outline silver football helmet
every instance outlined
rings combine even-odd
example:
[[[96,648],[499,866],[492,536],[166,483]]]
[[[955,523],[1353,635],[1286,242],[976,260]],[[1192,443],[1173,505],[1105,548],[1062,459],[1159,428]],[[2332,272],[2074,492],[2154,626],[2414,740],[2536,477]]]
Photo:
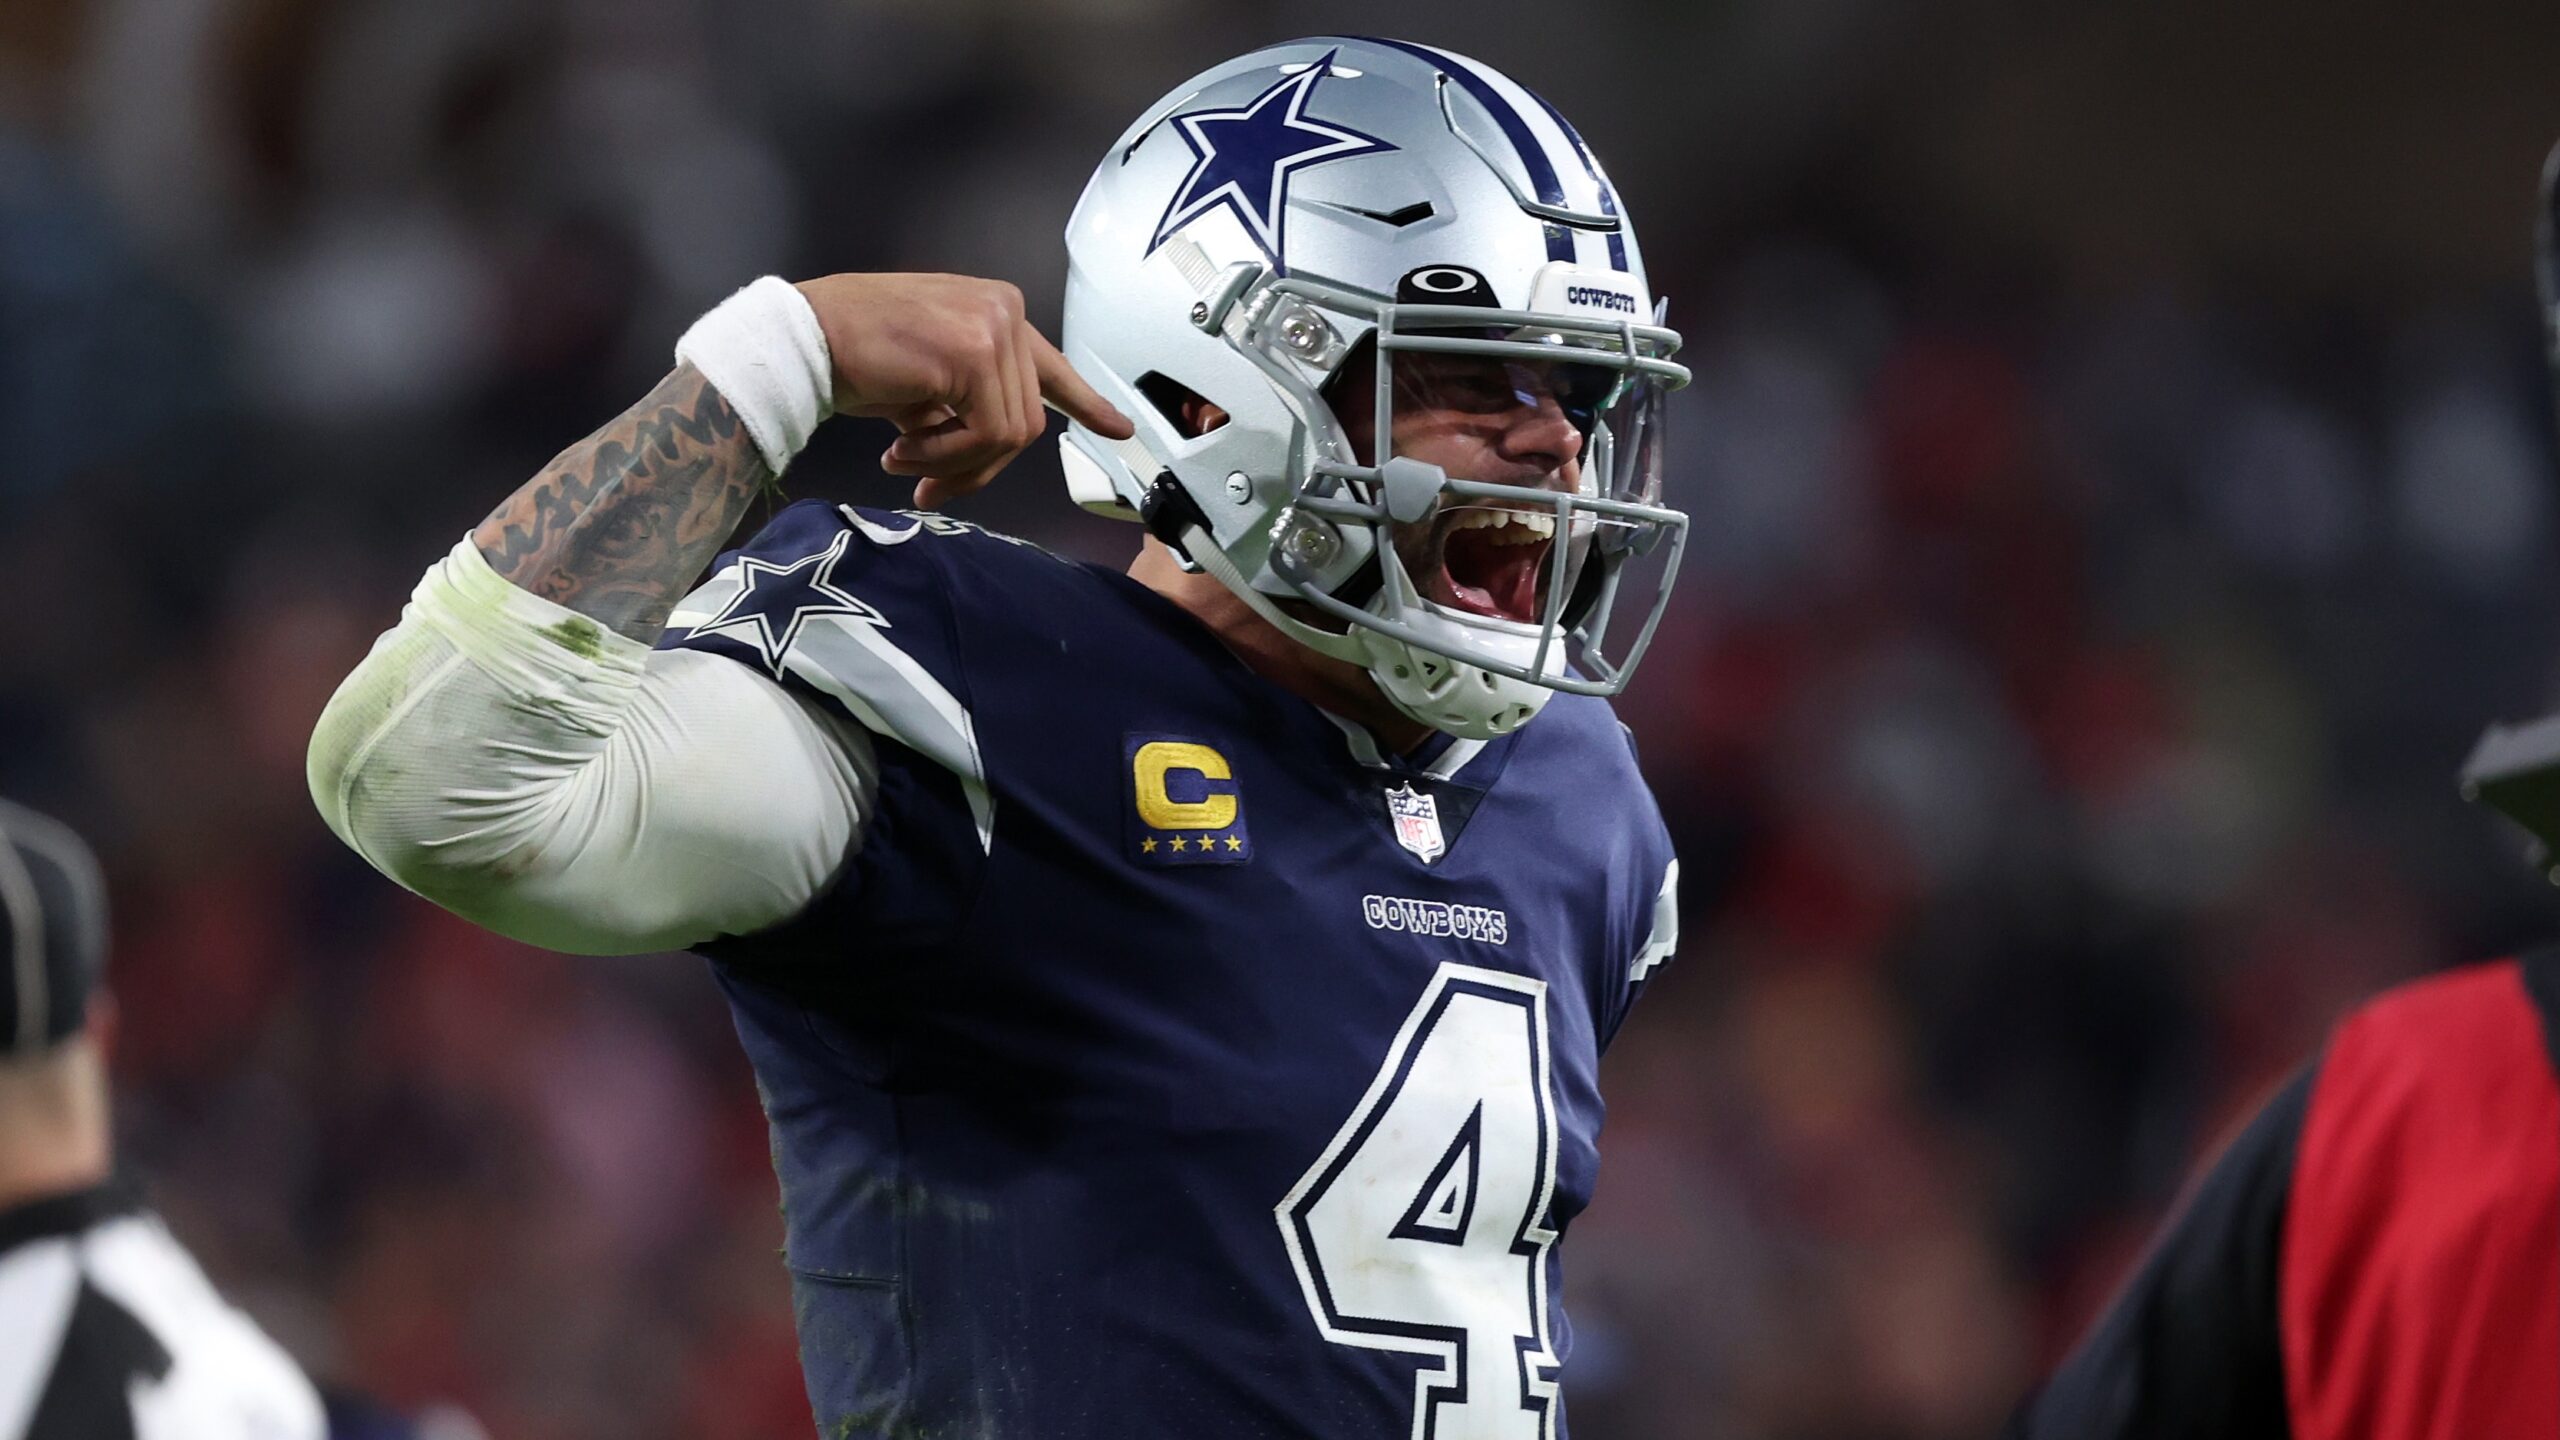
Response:
[[[1072,425],[1061,441],[1070,493],[1092,511],[1137,520],[1299,642],[1366,668],[1398,709],[1462,738],[1491,738],[1528,722],[1554,691],[1616,695],[1660,622],[1688,519],[1659,504],[1660,397],[1688,381],[1613,188],[1578,136],[1551,106],[1492,68],[1447,52],[1395,40],[1323,38],[1270,46],[1213,68],[1151,107],[1102,160],[1070,219],[1063,352],[1137,426],[1136,438],[1119,443]],[[1615,654],[1605,644],[1628,561],[1649,554],[1656,581],[1631,643]]]

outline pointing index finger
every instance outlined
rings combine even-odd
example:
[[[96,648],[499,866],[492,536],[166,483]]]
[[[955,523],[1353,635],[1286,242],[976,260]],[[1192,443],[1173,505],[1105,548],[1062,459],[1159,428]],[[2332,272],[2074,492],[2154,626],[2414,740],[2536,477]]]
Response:
[[[1110,439],[1128,439],[1134,436],[1134,425],[1126,416],[1091,388],[1048,340],[1034,332],[1033,353],[1043,401],[1052,408]]]

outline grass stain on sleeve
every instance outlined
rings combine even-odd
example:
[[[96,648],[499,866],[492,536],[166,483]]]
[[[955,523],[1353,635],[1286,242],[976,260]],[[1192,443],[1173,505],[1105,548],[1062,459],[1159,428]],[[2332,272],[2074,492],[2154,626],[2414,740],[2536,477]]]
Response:
[[[572,616],[542,630],[541,634],[571,653],[589,661],[599,660],[603,652],[603,630],[595,622],[579,616]]]

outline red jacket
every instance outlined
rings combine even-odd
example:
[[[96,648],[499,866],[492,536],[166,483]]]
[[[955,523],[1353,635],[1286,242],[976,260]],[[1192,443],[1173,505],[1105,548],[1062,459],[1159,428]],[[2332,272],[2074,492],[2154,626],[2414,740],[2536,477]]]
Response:
[[[2553,1039],[2560,1010],[2560,950],[2451,972],[2386,992],[2341,1023],[2321,1056],[2270,1101],[2199,1182],[2116,1301],[2011,1427],[2028,1437],[2292,1437],[2315,1440],[2560,1440],[2560,1091]]]

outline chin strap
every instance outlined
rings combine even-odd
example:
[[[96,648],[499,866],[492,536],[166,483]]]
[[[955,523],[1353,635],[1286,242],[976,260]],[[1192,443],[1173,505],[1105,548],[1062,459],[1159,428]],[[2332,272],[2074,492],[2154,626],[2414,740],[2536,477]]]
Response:
[[[1204,525],[1187,525],[1177,537],[1181,550],[1197,566],[1224,585],[1258,615],[1293,640],[1327,656],[1366,668],[1369,658],[1366,646],[1352,636],[1318,629],[1286,613],[1271,598],[1254,588],[1241,574]]]

